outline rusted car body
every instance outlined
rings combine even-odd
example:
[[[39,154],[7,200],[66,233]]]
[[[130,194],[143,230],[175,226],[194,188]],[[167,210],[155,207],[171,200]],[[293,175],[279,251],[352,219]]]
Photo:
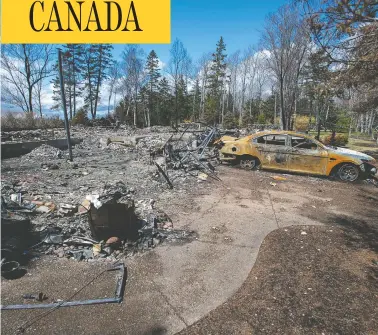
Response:
[[[329,176],[336,173],[344,181],[355,181],[362,175],[376,175],[377,171],[377,163],[374,158],[363,153],[342,148],[327,146],[316,140],[310,136],[301,133],[284,131],[271,131],[267,132],[261,132],[238,139],[238,138],[227,136],[222,137],[217,143],[220,149],[220,161],[233,161],[239,163],[242,168],[251,169],[258,167],[265,169],[284,171],[289,171],[308,174]]]

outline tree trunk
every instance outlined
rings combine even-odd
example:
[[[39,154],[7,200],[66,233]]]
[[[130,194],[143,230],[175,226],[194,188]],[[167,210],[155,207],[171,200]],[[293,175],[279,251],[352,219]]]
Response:
[[[224,112],[225,98],[224,99],[225,95],[225,93],[222,89],[222,117],[221,124],[223,129],[224,117]]]
[[[89,96],[90,108],[92,119],[96,118],[95,117],[93,109],[93,104],[92,89],[92,85],[90,71],[90,65],[89,61],[90,61],[88,58],[87,63],[88,84],[89,92]]]
[[[148,107],[147,111],[147,115],[148,127],[151,127],[151,117],[150,110]]]
[[[192,117],[193,121],[196,121],[195,110],[196,98],[196,94],[197,90],[196,88],[193,96],[193,100],[192,105],[193,103],[192,113]]]
[[[73,49],[73,82],[73,114],[75,117],[76,113],[76,78],[75,67],[76,63],[75,54],[75,49]]]
[[[138,87],[135,87],[135,99],[134,116],[134,126],[137,126],[137,120],[138,104]]]
[[[43,117],[42,111],[41,96],[41,91],[39,91],[38,98],[39,105],[39,109],[41,120]]]
[[[109,94],[108,105],[108,118],[110,115],[110,106],[111,98],[112,94]]]
[[[135,127],[137,124],[137,108],[135,103],[133,117],[133,123]]]
[[[376,115],[376,110],[373,110],[369,113],[371,114],[369,122],[369,134],[374,140],[373,127]]]
[[[69,109],[70,119],[71,121],[73,116],[72,113],[72,93],[71,88],[70,86],[69,93]]]
[[[179,113],[178,110],[178,93],[177,84],[175,84],[175,119],[176,117],[175,124],[177,130],[178,128]]]
[[[97,107],[99,94],[99,90],[101,82],[102,66],[103,66],[102,61],[102,48],[100,48],[100,54],[99,65],[97,81],[96,86],[95,96],[94,111],[94,118],[96,118]]]
[[[26,53],[26,47],[24,43],[23,47],[24,57],[24,62],[26,78],[28,90],[28,102],[27,111],[31,113],[33,113],[32,96],[32,90],[33,88],[31,82],[31,73],[29,59]]]
[[[281,76],[280,83],[280,124],[281,130],[287,130],[286,119],[284,111],[284,94],[283,83],[283,79]]]

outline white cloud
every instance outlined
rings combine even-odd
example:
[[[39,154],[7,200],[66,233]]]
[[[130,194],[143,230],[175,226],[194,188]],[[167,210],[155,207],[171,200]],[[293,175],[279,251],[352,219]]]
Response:
[[[163,70],[166,66],[166,62],[165,64],[162,60],[158,59],[158,66],[160,70]]]
[[[53,96],[53,85],[52,83],[48,83],[42,90],[41,99],[41,103],[43,107],[43,108],[50,109],[54,103]]]

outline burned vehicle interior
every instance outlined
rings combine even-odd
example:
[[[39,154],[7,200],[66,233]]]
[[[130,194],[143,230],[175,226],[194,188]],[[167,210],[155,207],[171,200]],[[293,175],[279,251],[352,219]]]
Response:
[[[264,135],[266,136],[262,136],[255,139],[254,142],[258,144],[272,145],[285,146],[289,146],[289,137],[291,140],[291,147],[298,149],[316,150],[318,148],[317,144],[310,140],[306,138],[296,136],[292,136],[288,137],[287,135]]]

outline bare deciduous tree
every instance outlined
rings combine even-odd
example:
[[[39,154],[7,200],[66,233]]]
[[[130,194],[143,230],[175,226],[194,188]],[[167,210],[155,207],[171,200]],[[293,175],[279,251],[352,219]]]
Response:
[[[237,81],[238,69],[240,62],[240,50],[238,50],[232,54],[228,59],[228,62],[227,60],[230,76],[230,86],[232,101],[232,113],[234,116],[235,112],[236,104],[235,105],[236,100],[237,88]]]
[[[170,52],[170,60],[168,66],[168,72],[173,80],[175,96],[175,120],[176,128],[178,127],[179,117],[178,94],[179,85],[180,81],[188,76],[190,71],[191,64],[191,60],[186,48],[184,46],[182,42],[177,38],[172,45]]]
[[[25,112],[34,113],[34,98],[37,94],[37,99],[40,103],[41,99],[40,95],[42,90],[38,89],[38,85],[42,85],[42,81],[51,75],[52,68],[50,66],[51,60],[53,56],[52,45],[40,44],[11,44],[3,46],[1,53],[2,80],[4,84],[3,91],[2,100],[7,103],[20,107]]]
[[[122,57],[123,59],[122,68],[124,76],[122,79],[125,92],[126,92],[125,96],[130,95],[131,100],[134,104],[133,121],[135,127],[137,124],[138,102],[138,95],[142,86],[144,79],[144,61],[145,55],[143,50],[140,46],[136,45],[128,45],[123,52]]]
[[[211,65],[210,63],[211,61],[212,54],[213,53],[209,52],[203,54],[198,61],[198,75],[200,78],[201,87],[200,108],[200,119],[203,118],[204,110],[205,106],[206,88],[208,84],[208,77]]]
[[[309,32],[306,23],[301,17],[299,11],[291,6],[285,5],[276,12],[267,17],[262,37],[262,47],[269,52],[269,64],[277,80],[279,89],[280,105],[280,124],[282,129],[286,130],[291,128],[292,116],[297,95],[298,80],[304,65],[306,52],[309,47]]]
[[[108,105],[108,116],[110,113],[110,107],[111,99],[113,94],[116,94],[117,85],[120,78],[120,66],[119,62],[115,61],[109,70],[109,80],[108,84],[109,88]]]
[[[249,47],[249,48],[245,50],[242,59],[240,66],[241,76],[241,103],[239,117],[239,126],[243,125],[242,124],[243,117],[244,111],[244,107],[246,95],[247,84],[248,74],[250,73],[251,69],[251,64],[253,61],[253,56],[254,52],[253,48]],[[251,70],[254,70],[253,66]]]

